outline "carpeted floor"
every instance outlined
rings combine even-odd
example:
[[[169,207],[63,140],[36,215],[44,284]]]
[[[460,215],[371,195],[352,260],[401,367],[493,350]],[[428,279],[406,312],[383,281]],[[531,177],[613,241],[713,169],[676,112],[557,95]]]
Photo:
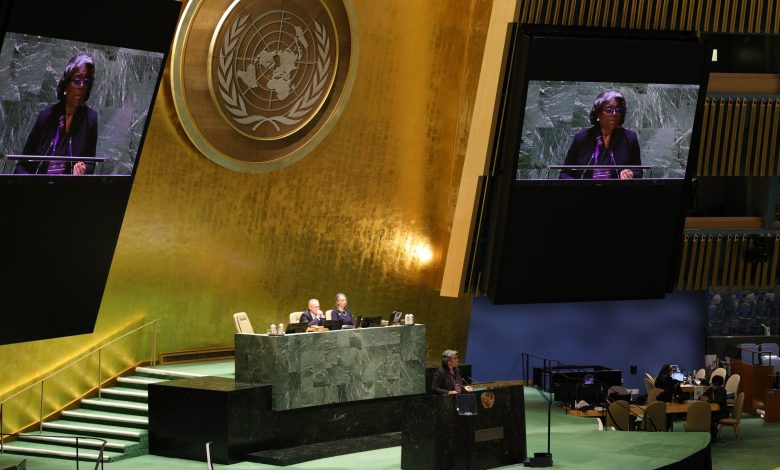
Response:
[[[551,450],[555,468],[584,470],[593,469],[654,469],[682,459],[706,445],[709,436],[704,433],[655,433],[598,431],[595,419],[567,415],[557,408],[552,408]],[[727,431],[725,443],[715,444],[712,449],[714,470],[771,470],[780,465],[780,425],[766,425],[759,418],[742,418],[744,441],[736,441],[732,433]],[[292,470],[304,469],[319,470],[395,470],[400,468],[401,447],[384,449],[317,460],[286,467]],[[527,450],[529,455],[547,450],[547,404],[535,389],[526,389]],[[205,463],[146,455],[104,465],[106,469],[117,470],[163,469],[168,470],[205,470]],[[214,363],[200,363],[176,366],[179,370],[232,377],[232,360]],[[76,462],[27,457],[27,470],[74,470]],[[215,464],[214,469],[253,470],[280,468],[261,464],[245,462],[228,466]],[[17,463],[25,457],[20,456],[0,455],[0,468]],[[78,468],[91,470],[95,464],[81,462]],[[523,468],[518,465],[507,468]]]

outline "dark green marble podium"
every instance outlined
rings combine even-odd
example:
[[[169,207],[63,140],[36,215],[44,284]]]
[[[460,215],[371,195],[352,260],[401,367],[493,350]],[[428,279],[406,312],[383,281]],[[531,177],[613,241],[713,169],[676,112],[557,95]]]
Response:
[[[272,410],[277,411],[330,404],[425,393],[424,359],[425,325],[395,326],[294,334],[280,336],[235,334],[235,374],[237,383],[272,385]]]

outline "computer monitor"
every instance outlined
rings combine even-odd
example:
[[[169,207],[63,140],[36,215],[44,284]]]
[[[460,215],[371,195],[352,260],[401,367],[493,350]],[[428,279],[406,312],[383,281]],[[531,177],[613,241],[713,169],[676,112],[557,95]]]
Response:
[[[307,332],[306,331],[308,327],[308,324],[300,323],[291,323],[286,326],[285,334],[291,334]]]
[[[684,374],[681,372],[675,372],[672,374],[672,378],[677,381],[682,382],[684,381]]]
[[[361,320],[360,326],[364,328],[369,327],[376,327],[381,325],[381,317],[376,316],[373,316],[369,317],[363,317]]]
[[[341,330],[342,328],[342,323],[338,320],[326,320],[323,326],[329,330]]]

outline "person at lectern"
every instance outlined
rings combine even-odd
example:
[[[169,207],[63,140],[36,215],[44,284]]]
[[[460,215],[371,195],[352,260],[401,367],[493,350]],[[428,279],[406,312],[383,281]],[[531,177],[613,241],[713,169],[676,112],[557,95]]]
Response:
[[[635,132],[623,127],[627,113],[627,103],[623,94],[615,90],[605,90],[597,96],[589,114],[589,120],[593,127],[577,132],[566,155],[564,164],[589,166],[596,165],[641,165],[639,141]],[[559,179],[629,179],[642,178],[642,170],[625,168],[621,169],[600,168],[602,169],[585,170],[565,169],[560,172]]]
[[[442,354],[442,358],[441,367],[434,372],[432,386],[432,391],[437,394],[444,395],[450,395],[464,392],[472,392],[472,387],[463,383],[463,380],[458,369],[459,361],[458,352],[453,350],[447,349]]]
[[[309,326],[321,326],[324,322],[325,319],[322,311],[320,308],[320,302],[316,299],[309,299],[307,311],[303,312],[300,318],[299,322],[305,324]]]
[[[663,390],[657,397],[658,401],[673,402],[680,394],[680,382],[676,380],[672,377],[673,370],[671,364],[665,364],[660,370],[655,380],[655,387]]]
[[[95,76],[95,65],[91,55],[81,52],[74,55],[67,64],[57,86],[57,103],[47,107],[39,113],[33,126],[27,137],[22,154],[27,155],[83,157],[95,157],[98,131],[98,122],[97,113],[86,105],[92,88]],[[95,167],[94,163],[83,161],[53,161],[19,160],[14,170],[14,174],[82,175],[94,173]]]
[[[342,293],[338,293],[336,296],[336,304],[335,308],[331,312],[331,319],[338,321],[343,325],[354,325],[353,319],[351,311],[347,309],[347,299],[346,295]]]

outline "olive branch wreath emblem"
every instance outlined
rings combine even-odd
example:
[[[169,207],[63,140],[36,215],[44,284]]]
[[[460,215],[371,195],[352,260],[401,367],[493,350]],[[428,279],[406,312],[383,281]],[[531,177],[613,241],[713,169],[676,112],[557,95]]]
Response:
[[[219,91],[227,109],[232,115],[232,119],[237,123],[246,125],[253,124],[252,131],[256,130],[262,123],[269,122],[277,131],[281,130],[279,124],[291,126],[298,124],[318,101],[324,90],[324,86],[327,82],[330,65],[330,42],[324,26],[314,21],[315,33],[317,44],[317,61],[313,78],[302,94],[285,114],[276,116],[251,115],[247,112],[245,100],[239,92],[234,80],[232,69],[235,48],[242,33],[247,25],[248,15],[238,19],[229,27],[224,39],[220,50],[218,71]]]

